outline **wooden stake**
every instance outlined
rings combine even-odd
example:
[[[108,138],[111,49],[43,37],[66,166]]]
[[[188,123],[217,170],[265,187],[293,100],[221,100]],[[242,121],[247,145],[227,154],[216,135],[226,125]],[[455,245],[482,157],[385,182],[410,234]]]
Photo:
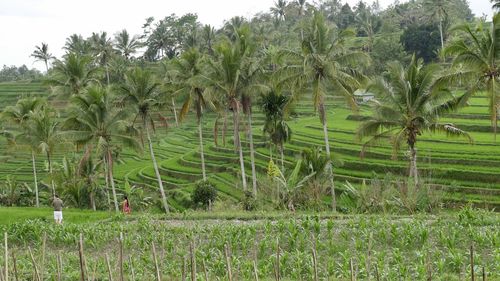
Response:
[[[18,281],[18,279],[17,264],[16,257],[14,251],[11,252],[12,258],[13,266],[15,281]]]
[[[124,233],[120,232],[119,243],[119,265],[120,277],[120,281],[124,281],[123,263],[123,234]]]
[[[33,254],[31,248],[31,246],[28,246],[28,248],[32,263],[35,274],[35,278],[37,281],[41,281],[40,276],[38,272],[38,270]]]
[[[474,264],[474,247],[472,244],[470,247],[470,258],[471,274],[471,281],[475,281]]]
[[[196,262],[195,249],[194,242],[191,242],[190,245],[190,253],[191,271],[191,281],[196,281]]]
[[[205,281],[209,281],[208,271],[207,270],[205,261],[203,258],[202,263],[204,273]]]
[[[132,258],[130,256],[129,258],[129,264],[131,272],[132,280],[133,281],[135,281],[135,274],[133,264]]]
[[[380,277],[378,269],[378,264],[375,264],[375,268],[376,278],[377,281],[380,281]]]
[[[80,279],[81,281],[85,281],[85,265],[83,247],[83,235],[84,234],[80,233],[79,246],[79,251],[80,269]]]
[[[183,256],[182,261],[181,279],[181,281],[185,281],[186,280],[187,268],[187,263],[186,256]]]
[[[157,281],[161,281],[160,271],[159,269],[157,257],[156,252],[155,245],[153,241],[152,246],[152,251],[153,257],[155,268],[155,277]]]
[[[484,265],[482,268],[482,280],[485,281],[486,281],[486,273]]]
[[[5,269],[4,267],[5,272],[4,276],[6,281],[10,280],[9,279],[8,264],[8,236],[7,232],[4,232],[4,245],[5,255],[4,259],[5,265]]]
[[[94,264],[94,267],[93,268],[91,280],[94,281],[95,281],[96,277],[96,275],[98,264],[98,260],[96,260]]]
[[[276,280],[279,281],[280,281],[280,253],[279,238],[277,238],[276,241],[276,247],[277,245],[276,254]]]
[[[45,264],[46,245],[46,243],[47,235],[45,231],[44,233],[42,243],[42,256],[41,265],[40,276],[41,280],[44,280]]]
[[[105,260],[108,272],[109,281],[113,281],[113,279],[111,267],[109,257],[107,252],[105,255]]]
[[[227,273],[229,281],[231,281],[233,280],[232,277],[231,260],[230,251],[228,244],[225,244],[225,255],[226,257]]]
[[[350,262],[350,269],[351,277],[351,281],[355,281],[355,278],[353,264],[353,260],[351,257]]]
[[[56,258],[57,274],[57,280],[60,281],[62,280],[62,262],[60,254],[60,252],[58,252]]]
[[[254,275],[255,281],[259,281],[257,266],[255,259],[253,262]]]

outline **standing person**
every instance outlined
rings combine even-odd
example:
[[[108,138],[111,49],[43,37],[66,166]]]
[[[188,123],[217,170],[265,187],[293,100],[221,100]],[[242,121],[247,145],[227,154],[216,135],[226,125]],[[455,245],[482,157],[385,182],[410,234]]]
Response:
[[[54,208],[54,219],[56,224],[62,224],[63,216],[62,211],[63,205],[64,207],[63,201],[59,198],[60,197],[56,194],[53,200],[52,204]]]
[[[131,210],[128,198],[127,196],[124,196],[124,200],[122,204],[123,213],[126,214],[130,214],[131,212]]]

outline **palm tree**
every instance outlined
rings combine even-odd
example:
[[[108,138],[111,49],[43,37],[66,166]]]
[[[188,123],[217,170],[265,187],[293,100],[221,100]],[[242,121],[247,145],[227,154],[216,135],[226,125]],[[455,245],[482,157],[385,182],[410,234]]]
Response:
[[[304,13],[304,9],[306,2],[306,0],[297,0],[297,2],[299,6],[299,16],[301,20],[302,20]],[[302,23],[300,29],[301,39],[303,42],[304,38]]]
[[[114,40],[114,46],[120,53],[123,56],[128,60],[132,54],[136,53],[138,48],[142,47],[138,37],[139,36],[135,36],[131,37],[127,30],[123,28],[123,30],[116,34]]]
[[[285,21],[286,17],[286,11],[287,1],[285,0],[278,0],[278,1],[274,3],[274,7],[271,7],[271,13],[276,17],[278,21]]]
[[[215,28],[210,25],[204,25],[202,35],[202,39],[203,37],[205,47],[209,55],[213,55],[213,42],[215,39]]]
[[[26,132],[20,136],[18,138],[28,143],[33,147],[38,147],[38,150],[46,155],[48,164],[48,169],[52,190],[52,195],[55,195],[55,188],[53,170],[52,156],[56,148],[60,147],[63,141],[60,134],[59,127],[59,123],[57,120],[54,110],[48,107],[43,107],[38,110],[31,112],[27,126]]]
[[[48,72],[48,62],[53,59],[55,58],[48,50],[48,44],[43,42],[42,41],[41,46],[35,46],[35,49],[31,55],[31,56],[35,58],[35,61],[42,61],[44,62],[46,67],[46,71]]]
[[[134,109],[137,118],[138,116],[142,122],[142,129],[146,131],[147,140],[151,158],[160,191],[165,212],[169,213],[169,208],[157,162],[156,159],[150,134],[150,125],[154,130],[154,120],[152,116],[154,108],[161,104],[160,95],[158,88],[159,84],[154,81],[154,77],[148,72],[139,68],[136,68],[126,74],[124,84],[120,87],[118,100],[121,104],[128,105]]]
[[[91,49],[92,47],[89,41],[84,39],[81,35],[73,34],[71,36],[67,38],[65,44],[63,48],[68,52],[66,53],[72,53],[76,54],[80,56],[87,56],[91,54]]]
[[[89,39],[93,53],[97,62],[100,66],[104,67],[106,74],[107,86],[110,82],[109,71],[109,62],[111,57],[115,51],[113,47],[111,39],[107,37],[107,32],[103,32],[99,34],[94,32]]]
[[[99,83],[98,76],[99,72],[98,68],[94,67],[92,63],[92,58],[88,56],[80,56],[74,53],[70,53],[65,56],[63,60],[56,60],[54,64],[51,76],[47,78],[46,83],[59,89],[66,95],[79,95],[84,88],[93,83]]]
[[[369,146],[389,140],[392,145],[394,159],[404,142],[408,145],[410,158],[409,178],[413,178],[415,186],[419,184],[417,164],[417,151],[416,146],[418,137],[425,132],[441,131],[451,136],[464,136],[472,141],[469,135],[452,124],[439,122],[439,115],[456,109],[462,104],[462,100],[467,94],[455,98],[450,91],[439,81],[440,68],[436,65],[428,65],[424,67],[421,60],[417,61],[414,56],[406,68],[398,62],[390,63],[388,69],[387,78],[380,78],[376,80],[369,86],[368,91],[372,92],[377,96],[377,100],[372,103],[373,115],[363,122],[358,129],[357,134],[360,139],[371,137],[363,144],[362,155]]]
[[[38,98],[26,98],[18,100],[15,106],[10,106],[6,107],[2,113],[2,118],[11,123],[19,127],[22,131],[22,135],[26,136],[30,134],[27,124],[34,112],[38,110],[45,105],[45,100]],[[28,143],[30,147],[32,159],[32,167],[34,179],[35,192],[36,200],[36,206],[39,207],[39,193],[36,167],[35,154],[37,147],[32,145]],[[14,142],[17,145],[15,138],[13,138]]]
[[[305,38],[302,44],[302,52],[290,51],[282,51],[281,54],[290,59],[290,64],[282,69],[277,71],[276,76],[284,82],[289,84],[296,89],[295,93],[301,93],[307,85],[312,88],[312,93],[315,110],[319,111],[319,119],[323,126],[324,138],[327,158],[331,160],[327,121],[327,111],[325,101],[328,89],[333,89],[333,93],[343,96],[351,107],[355,108],[356,106],[352,93],[361,86],[360,81],[365,78],[354,66],[366,64],[370,61],[366,54],[355,52],[349,52],[344,43],[345,38],[353,35],[348,31],[342,31],[334,37],[325,22],[323,15],[319,12],[315,12],[310,27],[306,31]],[[333,168],[330,162],[328,168],[331,188],[332,200],[332,209],[336,210],[336,204]]]
[[[448,16],[447,11],[448,8],[451,4],[451,0],[425,0],[424,3],[424,7],[426,7],[429,11],[431,19],[432,18],[436,18],[439,24],[439,26],[438,24],[440,35],[442,51],[444,48],[443,22],[447,17]]]
[[[493,3],[492,9],[497,10],[499,10],[500,8],[500,0],[490,0],[491,3]]]
[[[114,203],[116,212],[120,212],[117,199],[115,184],[113,176],[113,167],[116,149],[118,144],[123,144],[131,147],[135,149],[140,149],[140,145],[131,133],[131,128],[126,118],[129,113],[125,110],[113,107],[110,95],[109,90],[98,85],[92,85],[85,90],[81,95],[73,96],[69,116],[65,122],[64,127],[69,130],[64,132],[64,136],[68,139],[74,141],[79,145],[87,145],[87,150],[92,150],[94,146],[99,157],[104,159],[107,179],[111,185]]]
[[[211,72],[208,77],[212,90],[222,94],[225,98],[230,111],[232,111],[233,115],[234,139],[235,147],[239,152],[240,164],[243,188],[246,192],[247,186],[243,154],[239,132],[239,126],[240,122],[239,117],[241,109],[241,105],[240,101],[245,94],[248,94],[249,89],[252,85],[255,72],[255,62],[251,57],[253,50],[253,45],[251,44],[250,31],[246,24],[241,28],[236,30],[237,34],[234,42],[222,42],[216,49],[217,57],[215,62],[209,61]],[[253,144],[250,140],[251,157],[253,154]],[[256,190],[256,180],[253,180],[254,184],[255,194]],[[254,161],[251,161],[252,167],[254,167]],[[249,115],[249,121],[251,121],[251,115]],[[257,176],[253,172],[253,178]],[[251,122],[249,126],[251,130]]]
[[[468,92],[470,96],[480,91],[486,91],[489,96],[489,107],[494,135],[496,141],[498,115],[498,111],[500,104],[499,90],[497,85],[500,77],[500,68],[498,62],[500,58],[500,14],[495,14],[490,29],[483,28],[483,24],[479,24],[476,31],[469,24],[463,24],[456,27],[452,30],[462,34],[465,38],[453,42],[444,50],[444,54],[454,56],[453,65],[457,70],[442,79],[451,82],[462,83],[466,81],[470,83],[471,87]]]
[[[197,49],[191,48],[182,54],[179,59],[172,61],[172,65],[174,70],[173,75],[173,80],[178,82],[176,83],[177,93],[184,93],[184,102],[181,110],[179,116],[181,120],[185,117],[191,108],[194,106],[198,127],[200,150],[203,180],[206,181],[206,171],[203,144],[203,139],[202,120],[203,112],[207,105],[206,95],[204,82],[202,79],[202,75],[204,75],[203,66],[203,57]]]
[[[279,149],[281,156],[281,169],[284,170],[284,143],[290,141],[292,132],[285,119],[286,115],[287,107],[289,103],[289,98],[281,93],[275,86],[268,93],[261,96],[261,101],[260,103],[261,109],[265,116],[265,120],[263,128],[263,132],[268,135],[271,142]]]

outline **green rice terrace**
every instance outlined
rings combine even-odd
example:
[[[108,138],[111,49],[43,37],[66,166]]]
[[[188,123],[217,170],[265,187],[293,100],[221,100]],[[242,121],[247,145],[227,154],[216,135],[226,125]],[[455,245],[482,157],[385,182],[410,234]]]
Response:
[[[443,121],[452,123],[469,132],[474,141],[471,145],[466,140],[457,138],[446,138],[443,133],[425,134],[419,141],[418,148],[420,153],[419,166],[421,173],[433,188],[444,191],[447,203],[461,205],[471,201],[477,206],[492,208],[500,206],[500,145],[494,141],[491,131],[487,97],[479,95],[470,99],[468,106],[455,113],[444,116]],[[334,157],[342,162],[335,169],[335,179],[341,190],[346,181],[356,185],[375,177],[383,177],[388,173],[395,175],[405,175],[409,166],[403,151],[396,160],[391,160],[391,147],[383,145],[371,148],[361,160],[360,156],[361,144],[356,140],[355,131],[359,125],[360,117],[369,112],[364,106],[356,113],[345,107],[342,102],[332,99],[327,101],[330,144]],[[157,154],[162,180],[168,188],[170,202],[179,210],[183,210],[182,201],[188,198],[195,182],[202,179],[198,137],[194,118],[189,118],[176,127],[171,116],[169,129],[159,127],[154,137],[155,154]],[[205,159],[210,181],[214,183],[221,197],[232,202],[241,202],[244,196],[240,185],[238,156],[229,140],[231,133],[230,129],[232,122],[228,120],[228,129],[226,146],[222,142],[222,130],[219,130],[218,145],[214,142],[214,124],[216,116],[209,113],[204,118],[203,131]],[[303,148],[323,145],[322,128],[311,102],[306,98],[293,108],[292,118],[289,123],[293,132],[293,139],[284,146],[286,167],[293,168],[292,164],[300,155]],[[149,155],[145,152],[141,154],[125,149],[120,156],[119,163],[115,168],[114,174],[119,186],[127,180],[130,184],[144,187],[152,193],[155,193],[155,175]],[[15,177],[17,181],[32,182],[31,157],[29,152],[10,148],[2,138],[0,170],[0,181],[5,180],[10,175]],[[1,108],[12,105],[22,96],[48,96],[48,89],[40,83],[0,83]],[[265,176],[269,161],[269,145],[265,140],[262,130],[264,116],[256,110],[253,116],[253,129],[256,152],[256,169]],[[36,164],[42,179],[46,170],[46,160],[40,156]],[[67,150],[55,151],[54,162],[60,162]],[[246,145],[246,137],[241,140]]]

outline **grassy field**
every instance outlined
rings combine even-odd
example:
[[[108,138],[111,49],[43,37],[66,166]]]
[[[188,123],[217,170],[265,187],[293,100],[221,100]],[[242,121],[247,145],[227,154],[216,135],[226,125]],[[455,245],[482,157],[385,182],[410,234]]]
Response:
[[[35,219],[49,223],[53,222],[53,208],[31,208],[13,207],[5,208],[0,208],[0,225],[10,225],[10,224],[23,222],[27,220],[31,220]],[[67,221],[76,224],[95,222],[111,218],[115,213],[104,212],[100,211],[94,212],[90,210],[70,209],[64,209],[63,212],[64,221]]]
[[[474,144],[469,144],[463,139],[449,139],[441,134],[423,134],[417,144],[419,154],[418,163],[421,175],[437,189],[445,190],[447,202],[455,203],[471,202],[479,206],[500,207],[500,146],[494,141],[489,120],[487,99],[481,95],[470,99],[470,106],[443,118],[443,122],[450,122],[469,131],[474,140]],[[359,124],[353,116],[370,114],[364,106],[357,114],[343,107],[337,100],[330,98],[327,103],[330,143],[335,158],[342,160],[343,165],[335,168],[337,182],[340,187],[348,180],[356,185],[362,181],[372,179],[375,173],[381,178],[388,173],[398,176],[407,174],[407,159],[403,150],[396,161],[390,160],[391,148],[383,144],[370,150],[362,160],[359,156],[361,145],[355,138],[355,131]],[[189,118],[177,128],[174,124],[171,112],[163,112],[169,117],[170,125],[168,132],[162,127],[158,128],[154,140],[155,151],[159,160],[161,177],[169,190],[170,201],[174,208],[181,211],[185,208],[182,203],[192,189],[194,182],[201,179],[201,175],[198,140],[194,119]],[[238,159],[230,141],[232,122],[228,119],[227,144],[222,146],[221,128],[219,131],[219,145],[215,146],[213,131],[215,117],[214,113],[208,113],[204,119],[204,147],[209,178],[217,187],[223,201],[236,202],[241,201],[243,197],[240,184]],[[286,166],[290,167],[304,147],[323,146],[323,136],[322,129],[308,96],[303,99],[295,108],[294,118],[289,121],[293,131],[293,140],[285,146]],[[115,166],[115,177],[120,188],[126,179],[132,184],[143,187],[148,191],[156,193],[156,184],[152,165],[147,153],[140,155],[126,149],[121,154],[120,163]],[[0,182],[8,175],[15,175],[18,181],[32,183],[30,153],[7,147],[4,140],[0,140]],[[18,97],[29,95],[46,95],[47,89],[39,83],[1,83],[0,88],[0,109],[15,102]],[[269,149],[261,131],[263,116],[255,109],[253,125],[257,170],[263,176],[269,159]],[[45,175],[46,165],[43,155],[38,155],[36,164],[42,180],[46,181]],[[246,135],[242,134],[244,144],[248,178],[250,170]],[[74,152],[56,151],[54,159],[59,162],[63,155],[70,155]]]

